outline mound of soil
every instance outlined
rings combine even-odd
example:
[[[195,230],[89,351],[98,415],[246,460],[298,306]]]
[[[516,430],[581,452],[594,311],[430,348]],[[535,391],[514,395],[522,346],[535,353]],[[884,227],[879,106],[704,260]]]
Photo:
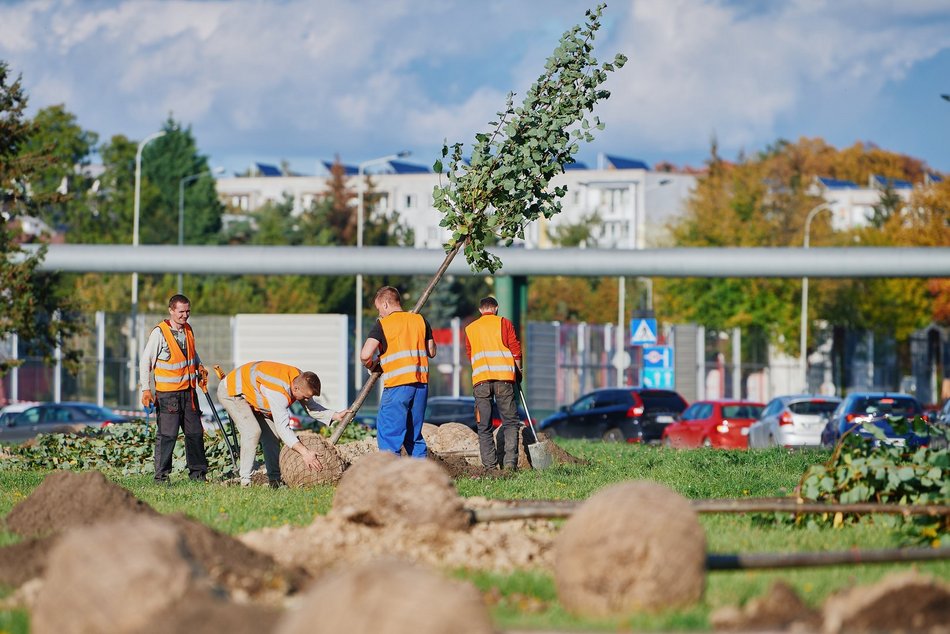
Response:
[[[139,516],[70,529],[56,543],[49,554],[45,578],[31,613],[31,628],[37,634],[67,632],[135,632],[158,620],[187,596],[209,591],[208,585],[203,583],[200,569],[188,551],[181,534],[171,523],[161,517]]]
[[[78,473],[67,471],[57,471],[47,476],[43,481],[30,495],[15,506],[6,517],[6,525],[9,530],[23,537],[43,536],[71,527],[92,525],[99,522],[140,515],[157,516],[157,512],[144,502],[140,501],[129,491],[111,482],[99,472],[93,471]]]
[[[277,630],[278,634],[295,634],[355,632],[371,632],[375,634],[441,634],[451,632],[464,632],[472,634],[490,634],[495,631],[480,594],[472,584],[446,578],[436,572],[401,562],[388,561],[373,563],[332,575],[318,583],[304,597],[297,609],[287,614]]]
[[[696,513],[686,499],[664,486],[650,481],[617,483],[598,492],[578,508],[555,540],[555,581],[560,601],[572,613],[595,617],[625,615],[645,611],[654,611],[691,605],[701,598],[705,579],[705,535]]]
[[[322,466],[318,469],[312,470],[306,465],[298,452],[286,446],[281,447],[279,462],[282,480],[292,487],[302,487],[320,484],[332,484],[338,482],[342,474],[344,466],[336,447],[332,445],[320,435],[308,432],[298,434],[300,442],[316,454]]]
[[[224,601],[217,597],[198,594],[180,602],[173,608],[134,634],[181,634],[185,631],[189,634],[258,634],[273,632],[283,612],[273,607],[251,604],[237,604]]]
[[[15,544],[0,548],[0,585],[15,588],[20,586],[31,579],[41,577],[45,571],[48,553],[55,543],[56,537],[51,535],[50,537],[32,538]]]
[[[554,464],[568,464],[589,465],[589,461],[575,456],[566,451],[555,443],[547,433],[539,431],[537,433],[539,441],[552,440],[546,444],[552,457]],[[534,439],[529,430],[523,437],[533,443]]]
[[[779,631],[792,628],[798,631],[819,631],[821,623],[821,616],[809,607],[788,584],[782,581],[776,581],[764,595],[751,600],[743,607],[728,606],[715,610],[711,616],[711,622],[717,630],[736,631]]]
[[[13,531],[23,536],[52,535],[74,528],[123,519],[164,517],[125,489],[111,482],[98,472],[77,473],[62,471],[51,474],[24,500],[7,515],[7,526]],[[296,566],[284,567],[279,565],[268,555],[252,550],[236,539],[181,515],[172,515],[165,518],[180,534],[191,555],[214,582],[237,598],[251,597],[263,601],[276,600],[302,587],[309,580],[303,570]],[[57,540],[51,537],[44,539],[36,539],[0,548],[0,564],[8,561],[16,565],[8,575],[8,566],[1,566],[3,573],[0,580],[10,579],[9,585],[16,586],[44,570],[51,550]]]
[[[432,526],[444,529],[459,530],[468,527],[470,519],[448,473],[432,461],[398,457],[381,452],[362,458],[343,475],[336,492],[331,513],[346,520],[374,526],[402,525],[407,526]]]
[[[429,526],[417,527],[396,525],[377,527],[351,522],[337,515],[317,516],[308,527],[284,526],[257,530],[238,537],[248,546],[271,555],[281,564],[298,564],[316,578],[333,567],[345,567],[386,557],[397,557],[446,569],[460,568],[504,572],[529,569],[550,571],[553,565],[553,541],[557,528],[554,523],[546,520],[525,520],[479,523],[466,530],[445,530]],[[466,506],[471,508],[500,506],[499,502],[476,498],[465,498]]]
[[[433,461],[446,471],[452,479],[465,478],[497,478],[507,475],[499,469],[492,469],[484,467],[480,463],[476,464],[470,463],[468,459],[460,456],[452,455],[439,455],[433,452],[428,452],[427,459]]]
[[[950,608],[950,583],[922,575],[916,571],[893,573],[876,584],[853,587],[827,599],[823,607],[823,631],[829,634],[845,632],[949,632],[948,619]]]

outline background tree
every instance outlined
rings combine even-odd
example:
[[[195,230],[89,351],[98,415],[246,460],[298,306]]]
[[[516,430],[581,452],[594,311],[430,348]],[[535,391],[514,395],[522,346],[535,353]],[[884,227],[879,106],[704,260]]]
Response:
[[[32,183],[42,178],[43,170],[56,162],[56,157],[42,152],[28,153],[24,151],[34,132],[34,126],[23,117],[28,98],[22,87],[21,78],[11,79],[7,63],[0,61],[0,216],[6,220],[0,223],[0,293],[0,338],[6,339],[11,333],[17,333],[28,354],[50,358],[57,345],[61,346],[67,363],[74,363],[79,353],[68,346],[69,338],[79,331],[80,323],[70,298],[57,292],[57,276],[37,273],[37,267],[45,255],[45,249],[30,257],[20,247],[16,221],[21,216],[34,214],[50,201],[43,192],[33,190]],[[17,362],[0,358],[0,375],[4,374]]]

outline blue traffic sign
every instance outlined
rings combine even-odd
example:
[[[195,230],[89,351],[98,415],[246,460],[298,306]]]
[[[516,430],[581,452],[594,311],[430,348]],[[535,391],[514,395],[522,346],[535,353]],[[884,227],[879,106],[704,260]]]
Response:
[[[662,389],[674,389],[674,371],[670,369],[641,369],[640,383],[642,387]]]
[[[673,348],[670,346],[643,346],[642,352],[643,366],[646,369],[673,369]]]
[[[630,342],[632,345],[655,344],[657,341],[657,324],[656,319],[650,318],[639,318],[631,320],[631,333]]]

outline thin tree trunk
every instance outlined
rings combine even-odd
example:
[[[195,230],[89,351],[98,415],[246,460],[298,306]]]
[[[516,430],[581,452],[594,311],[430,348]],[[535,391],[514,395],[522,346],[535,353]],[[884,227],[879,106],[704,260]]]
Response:
[[[329,441],[333,445],[337,444],[345,429],[351,422],[383,372],[377,371],[371,373],[353,403],[349,408],[349,413],[338,424]],[[447,254],[441,265],[423,292],[410,312],[419,313],[431,295],[439,281],[441,280],[454,258],[462,248],[464,242],[459,242],[452,251]],[[363,342],[355,342],[354,346],[361,346]],[[358,314],[357,319],[362,318]]]

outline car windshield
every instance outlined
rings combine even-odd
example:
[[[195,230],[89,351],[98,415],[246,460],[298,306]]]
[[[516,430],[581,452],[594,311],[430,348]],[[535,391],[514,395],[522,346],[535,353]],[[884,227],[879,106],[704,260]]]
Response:
[[[856,399],[852,412],[896,416],[913,416],[921,413],[921,409],[916,400],[908,398],[886,397],[868,397]]]
[[[723,417],[727,419],[754,419],[758,418],[762,410],[762,406],[742,405],[726,405],[722,407]]]
[[[664,411],[681,412],[686,408],[686,404],[680,396],[675,392],[651,390],[639,392],[645,409],[655,411]]]
[[[837,407],[838,403],[834,401],[812,400],[808,401],[802,401],[794,402],[788,405],[788,409],[794,414],[809,415],[819,415],[832,413]]]
[[[86,405],[78,407],[82,414],[91,419],[110,418],[115,417],[115,413],[110,409],[93,405]]]

